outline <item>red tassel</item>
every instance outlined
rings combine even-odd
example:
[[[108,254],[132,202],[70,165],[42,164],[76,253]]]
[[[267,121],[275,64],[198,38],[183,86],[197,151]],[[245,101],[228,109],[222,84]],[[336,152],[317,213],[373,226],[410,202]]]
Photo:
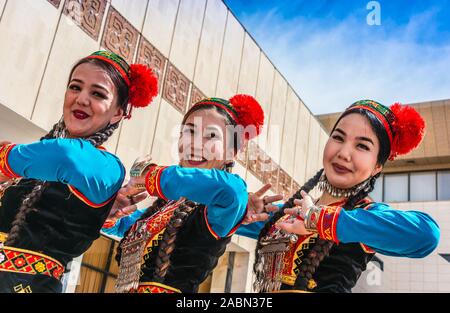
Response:
[[[131,64],[129,73],[130,81],[130,90],[129,95],[130,99],[129,101],[132,107],[145,107],[149,105],[158,92],[158,80],[156,76],[151,69],[144,65],[140,64]]]
[[[396,103],[390,107],[395,116],[395,120],[392,124],[392,127],[394,135],[393,144],[391,148],[391,154],[389,159],[393,160],[396,156],[406,154],[410,152],[420,144],[425,134],[425,122],[420,114],[412,107]]]
[[[245,139],[249,140],[257,136],[261,133],[264,122],[264,113],[260,105],[255,98],[249,95],[242,94],[238,94],[229,99],[229,103],[230,102],[237,113],[239,121],[237,121],[237,124],[241,125],[245,128],[250,125],[255,126],[256,130],[256,134],[250,133],[245,132]]]

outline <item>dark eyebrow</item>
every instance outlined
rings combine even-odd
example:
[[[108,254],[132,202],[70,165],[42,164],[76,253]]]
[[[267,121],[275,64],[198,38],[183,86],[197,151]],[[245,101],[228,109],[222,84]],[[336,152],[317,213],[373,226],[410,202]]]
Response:
[[[369,142],[373,145],[374,145],[374,143],[370,138],[364,137],[357,137],[356,139]]]
[[[93,84],[93,87],[95,87],[103,90],[108,93],[110,93],[106,88],[102,86],[97,84]],[[75,78],[70,81],[72,82],[74,81],[80,83],[85,83],[82,80]]]
[[[337,128],[333,131],[336,131],[340,133],[345,136],[346,136],[346,133],[342,130],[339,128]]]
[[[197,127],[192,123],[187,123],[183,125],[186,126],[187,126],[195,128]]]
[[[373,140],[367,137],[360,136],[362,137],[356,137],[357,140],[360,140],[370,142],[373,146],[374,144]],[[342,130],[338,128],[337,128],[334,130],[340,133],[345,136],[346,136],[346,133]]]

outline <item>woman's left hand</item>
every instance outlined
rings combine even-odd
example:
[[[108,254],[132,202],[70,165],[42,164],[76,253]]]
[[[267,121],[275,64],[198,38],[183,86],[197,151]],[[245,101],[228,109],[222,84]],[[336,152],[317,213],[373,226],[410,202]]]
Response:
[[[312,198],[306,192],[302,191],[301,194],[303,198],[294,200],[296,207],[283,210],[285,213],[290,215],[294,218],[289,219],[285,221],[276,223],[276,227],[285,231],[289,233],[294,233],[300,235],[309,235],[313,232],[308,231],[305,226],[304,220],[306,212],[307,212],[308,208],[314,205]]]
[[[242,224],[248,224],[260,221],[263,221],[268,219],[270,215],[267,213],[278,211],[279,207],[271,203],[284,199],[282,195],[264,196],[265,193],[271,188],[271,184],[266,184],[254,193],[248,193],[248,204],[247,213],[245,218]]]

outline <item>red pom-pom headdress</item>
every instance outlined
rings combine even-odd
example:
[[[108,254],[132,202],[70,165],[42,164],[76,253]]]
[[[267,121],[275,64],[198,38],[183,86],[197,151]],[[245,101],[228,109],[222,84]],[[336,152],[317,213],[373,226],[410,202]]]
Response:
[[[381,121],[385,128],[389,138],[391,149],[389,160],[394,160],[397,156],[407,154],[418,146],[421,142],[425,134],[425,130],[426,126],[423,118],[413,107],[396,103],[389,108],[373,100],[361,100],[351,105],[346,111],[349,111],[357,109],[364,109],[369,111],[372,113]]]
[[[264,122],[264,113],[261,106],[254,97],[244,94],[237,94],[228,100],[217,98],[210,98],[204,99],[198,102],[191,107],[190,111],[199,106],[206,106],[211,105],[216,106],[226,111],[231,118],[235,121],[236,125],[242,126],[244,129],[244,138],[247,140],[253,139],[261,133]]]
[[[86,58],[91,58],[100,59],[112,65],[121,75],[129,87],[129,106],[124,114],[126,119],[131,118],[131,112],[133,107],[146,107],[151,103],[158,92],[158,79],[151,69],[142,64],[134,64],[128,65],[126,61],[123,58],[116,54],[108,51],[97,51]]]

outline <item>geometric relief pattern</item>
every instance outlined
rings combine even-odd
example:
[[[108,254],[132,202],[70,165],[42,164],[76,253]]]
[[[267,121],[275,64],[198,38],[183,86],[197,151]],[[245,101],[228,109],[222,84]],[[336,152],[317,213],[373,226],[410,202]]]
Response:
[[[191,95],[190,105],[188,109],[193,106],[193,105],[201,100],[205,99],[206,97],[196,86],[192,84],[192,88]]]
[[[59,8],[59,7],[61,0],[46,0],[49,2],[54,6],[57,8]]]
[[[63,13],[69,17],[91,37],[95,40],[98,40],[100,29],[105,11],[107,0],[66,0],[64,8]]]
[[[138,54],[136,63],[142,64],[146,65],[151,68],[158,78],[159,86],[158,86],[160,91],[161,89],[163,73],[165,66],[167,60],[148,40],[141,36],[141,39],[138,50]]]
[[[163,92],[163,98],[166,100],[178,110],[184,114],[186,108],[190,82],[184,75],[169,62],[167,68],[164,85]]]
[[[121,56],[130,64],[133,60],[134,54],[136,50],[139,34],[139,32],[116,10],[111,6],[109,10],[106,24],[101,45],[107,49]]]

